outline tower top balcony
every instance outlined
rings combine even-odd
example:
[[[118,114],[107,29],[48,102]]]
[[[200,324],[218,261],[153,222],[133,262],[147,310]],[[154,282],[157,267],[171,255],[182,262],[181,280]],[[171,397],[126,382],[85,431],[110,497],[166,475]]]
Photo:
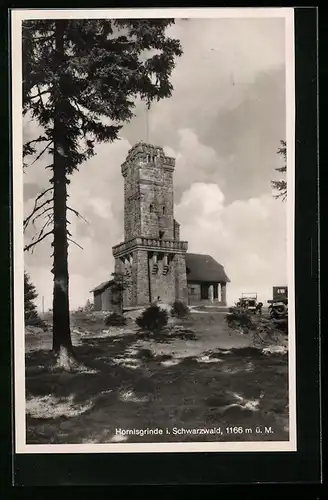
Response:
[[[172,240],[163,240],[156,238],[149,238],[141,236],[119,244],[113,247],[113,253],[114,257],[119,257],[132,251],[136,249],[140,249],[157,252],[164,253],[179,253],[183,254],[187,252],[188,248],[188,242],[184,241]]]
[[[125,177],[129,168],[131,165],[144,166],[148,164],[161,166],[165,169],[174,171],[175,165],[175,158],[166,156],[162,147],[146,143],[141,141],[134,145],[129,151],[126,159],[121,166],[121,170],[123,177]]]

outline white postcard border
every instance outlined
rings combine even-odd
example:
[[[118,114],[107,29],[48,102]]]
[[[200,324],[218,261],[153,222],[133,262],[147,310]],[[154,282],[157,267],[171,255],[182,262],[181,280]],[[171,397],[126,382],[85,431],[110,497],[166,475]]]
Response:
[[[295,189],[295,87],[294,50],[294,8],[221,8],[173,9],[169,8],[155,9],[26,9],[28,10],[13,9],[11,23],[12,61],[12,148],[13,170],[12,184],[13,194],[13,260],[14,316],[13,320],[14,330],[14,390],[15,422],[15,452],[20,454],[33,453],[119,453],[206,452],[244,452],[297,451],[296,406],[296,364],[295,341],[294,223]],[[161,443],[117,443],[95,444],[47,444],[26,445],[25,359],[24,310],[24,238],[22,229],[23,219],[23,180],[22,157],[23,138],[22,101],[22,35],[21,31],[22,21],[27,19],[66,18],[82,18],[155,18],[285,18],[286,80],[286,123],[287,153],[287,183],[288,187],[287,208],[287,252],[289,311],[289,441],[279,442],[223,442],[183,443],[179,442]]]

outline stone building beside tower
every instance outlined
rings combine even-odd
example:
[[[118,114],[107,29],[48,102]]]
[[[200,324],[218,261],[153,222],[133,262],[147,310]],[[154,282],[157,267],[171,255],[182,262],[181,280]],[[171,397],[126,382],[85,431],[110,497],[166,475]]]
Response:
[[[131,148],[125,161],[120,168],[124,179],[124,241],[112,248],[115,261],[115,272],[124,276],[123,306],[128,307],[145,306],[157,301],[168,304],[178,300],[191,304],[215,302],[226,306],[226,285],[229,280],[222,265],[218,264],[213,258],[207,255],[187,253],[188,241],[180,241],[180,227],[174,216],[173,174],[175,167],[175,159],[165,155],[162,148],[141,142]],[[108,280],[93,289],[95,310],[111,310],[111,287],[114,280]]]

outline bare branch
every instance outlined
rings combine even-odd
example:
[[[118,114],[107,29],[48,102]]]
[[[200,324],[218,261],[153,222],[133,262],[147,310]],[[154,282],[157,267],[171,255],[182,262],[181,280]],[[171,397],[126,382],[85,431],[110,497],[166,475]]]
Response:
[[[68,210],[74,213],[77,217],[82,219],[83,220],[88,224],[90,223],[78,212],[78,211],[71,208],[72,207],[67,207],[67,211]]]
[[[35,159],[31,164],[30,166],[34,164],[44,153],[50,146],[53,142],[53,140],[51,140],[41,152]]]
[[[68,242],[69,241],[73,243],[81,249],[83,250],[83,247],[73,240],[74,239],[68,238]]]
[[[49,207],[47,208],[33,218],[31,221],[33,225],[34,227],[35,225],[35,221],[40,217],[41,217],[47,212],[54,209],[52,208],[54,207]],[[52,217],[54,216],[52,214],[48,214],[45,216],[49,218]],[[25,228],[26,230],[26,227]]]
[[[30,221],[36,213],[49,203],[53,202],[53,198],[51,198],[47,200],[40,205],[38,207],[37,203],[40,198],[48,191],[51,189],[49,187],[49,189],[45,191],[40,195],[36,198],[34,207],[32,211],[29,216],[25,219],[23,223],[24,228],[25,230]],[[44,213],[43,211],[42,214]]]
[[[37,237],[38,240],[43,234],[45,229],[45,228],[53,223],[53,218],[52,216],[48,216],[48,220],[45,222],[40,231]],[[33,236],[32,241],[36,238],[34,237]]]
[[[45,94],[49,94],[50,92],[50,90],[46,90],[41,92],[38,86],[38,93],[36,95],[30,96],[29,95],[29,99],[36,99],[34,98],[40,97],[41,100],[41,96]],[[43,106],[43,101],[42,104]]]
[[[48,236],[52,234],[53,234],[53,230],[51,230],[44,234],[39,238],[35,241],[30,244],[25,246],[24,249],[24,251],[28,251]]]
[[[36,95],[39,97],[41,105],[43,109],[44,112],[45,108],[42,97],[42,93],[41,93],[39,85],[37,85],[38,94]]]
[[[52,188],[54,187],[51,187],[45,190],[40,194],[37,196],[35,201],[37,201],[42,197],[48,192],[54,189]]]

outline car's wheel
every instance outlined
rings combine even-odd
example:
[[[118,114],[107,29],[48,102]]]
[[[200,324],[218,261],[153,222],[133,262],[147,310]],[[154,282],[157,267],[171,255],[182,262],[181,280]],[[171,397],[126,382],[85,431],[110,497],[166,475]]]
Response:
[[[287,311],[287,309],[285,305],[283,304],[282,304],[275,306],[273,309],[274,312],[276,317],[280,317],[285,315]]]

